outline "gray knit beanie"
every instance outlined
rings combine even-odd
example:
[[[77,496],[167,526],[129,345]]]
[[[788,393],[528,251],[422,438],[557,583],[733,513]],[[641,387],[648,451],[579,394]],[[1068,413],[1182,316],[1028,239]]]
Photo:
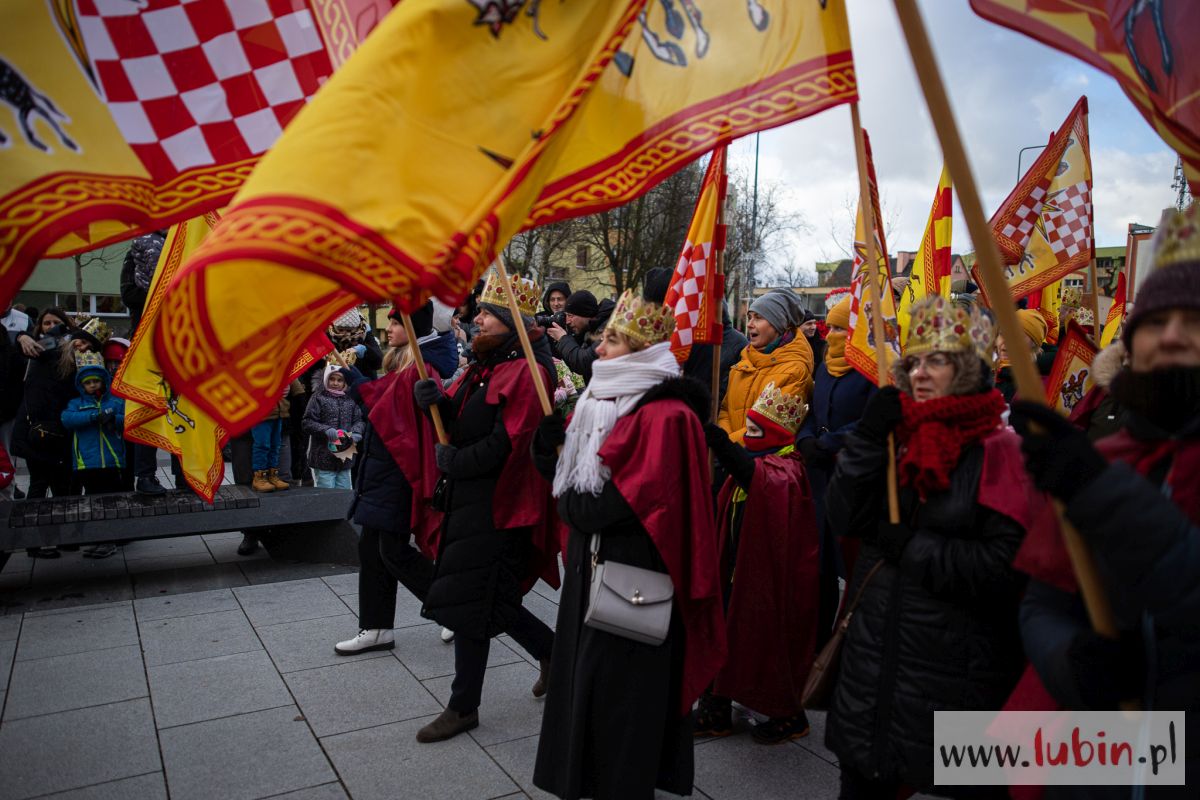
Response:
[[[757,314],[764,319],[781,335],[799,326],[803,320],[804,312],[798,297],[789,289],[773,289],[757,299],[751,305],[749,310]]]

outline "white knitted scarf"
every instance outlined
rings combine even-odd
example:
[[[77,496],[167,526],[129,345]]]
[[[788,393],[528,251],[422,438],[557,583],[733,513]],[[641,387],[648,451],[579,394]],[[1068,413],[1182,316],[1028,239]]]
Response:
[[[611,469],[600,461],[599,451],[618,420],[633,409],[648,390],[668,379],[678,377],[681,371],[667,341],[623,356],[593,362],[591,380],[577,402],[558,463],[553,488],[553,496],[558,497],[570,489],[598,496],[611,476]]]

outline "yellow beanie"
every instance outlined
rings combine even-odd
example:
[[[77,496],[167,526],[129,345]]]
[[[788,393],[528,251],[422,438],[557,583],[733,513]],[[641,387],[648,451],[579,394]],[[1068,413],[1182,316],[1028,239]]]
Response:
[[[1017,311],[1018,320],[1025,335],[1033,342],[1035,347],[1039,347],[1045,343],[1048,324],[1043,315],[1038,310],[1021,309]]]
[[[850,314],[851,296],[849,294],[831,308],[827,314],[825,321],[827,325],[848,329]]]

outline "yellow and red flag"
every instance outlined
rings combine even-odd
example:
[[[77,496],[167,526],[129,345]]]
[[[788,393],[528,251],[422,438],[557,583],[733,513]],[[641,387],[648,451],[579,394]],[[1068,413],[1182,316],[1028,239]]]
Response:
[[[851,289],[852,296],[849,329],[845,354],[847,361],[862,374],[878,386],[890,382],[888,376],[879,376],[875,334],[872,318],[872,305],[866,290],[867,282],[873,278],[876,282],[875,299],[880,299],[885,332],[884,348],[888,364],[900,354],[899,330],[894,296],[890,279],[889,259],[883,230],[878,188],[868,135],[864,129],[863,134],[866,156],[870,197],[873,209],[875,228],[873,232],[877,264],[868,265],[866,245],[867,237],[861,200],[857,211]]]
[[[724,276],[717,271],[717,260],[725,245],[725,226],[720,224],[721,210],[726,196],[726,144],[714,150],[707,168],[684,246],[663,303],[673,309],[676,323],[671,342],[671,350],[681,365],[687,360],[693,344],[719,343],[723,336],[723,320]]]
[[[1165,142],[1183,158],[1193,194],[1200,195],[1200,62],[1194,56],[1196,31],[1200,30],[1200,3],[1123,0],[970,0],[974,11],[984,18],[1013,29],[1078,58],[1112,76]]]
[[[1075,406],[1095,384],[1091,365],[1098,351],[1096,346],[1081,326],[1072,320],[1068,325],[1066,333],[1059,345],[1055,360],[1046,383],[1047,404],[1068,417]]]
[[[1061,317],[1061,311],[1063,304],[1063,281],[1059,280],[1029,295],[1027,307],[1031,310],[1036,310],[1046,322],[1047,326],[1046,343],[1052,345],[1058,345]]]
[[[1100,341],[1100,348],[1107,347],[1114,340],[1126,313],[1126,285],[1125,272],[1118,273],[1117,286],[1113,296],[1113,301],[1103,326]]]
[[[84,252],[226,205],[283,128],[393,4],[394,0],[277,0],[271,3],[205,0],[6,0],[0,11],[0,85],[13,112],[0,127],[0,304],[13,297],[42,255],[59,257]]]
[[[767,11],[756,3],[706,4],[702,18],[692,3],[671,7],[639,0],[531,4],[426,0],[399,4],[307,107],[257,168],[211,237],[177,276],[156,345],[171,380],[234,432],[246,428],[283,386],[285,364],[306,338],[359,299],[395,300],[411,309],[432,294],[450,302],[459,301],[515,231],[624,204],[722,142],[857,98],[844,1],[779,5]],[[269,353],[281,358],[277,371],[249,371]]]
[[[1081,97],[1051,141],[992,217],[990,225],[1007,267],[1007,277],[1011,297],[1018,298],[1033,293],[1075,271],[1087,267],[1094,255],[1094,229],[1092,217],[1092,185],[1086,97]],[[981,288],[986,303],[993,302]],[[977,277],[976,282],[982,287],[985,283]]]
[[[947,167],[943,165],[936,193],[921,243],[910,270],[909,283],[902,292],[897,312],[899,322],[901,342],[905,339],[911,316],[910,309],[913,304],[924,298],[938,295],[949,298],[952,266],[951,249],[953,198],[952,182]]]
[[[152,446],[178,456],[187,483],[210,503],[225,474],[221,449],[229,435],[210,415],[173,389],[158,363],[152,344],[155,330],[159,325],[167,287],[188,255],[196,249],[219,220],[219,213],[214,211],[197,218],[174,225],[169,232],[150,286],[144,312],[128,351],[113,381],[112,391],[126,400],[124,437],[128,440]],[[331,349],[328,341],[316,340],[292,366],[290,377],[300,374],[322,353]]]

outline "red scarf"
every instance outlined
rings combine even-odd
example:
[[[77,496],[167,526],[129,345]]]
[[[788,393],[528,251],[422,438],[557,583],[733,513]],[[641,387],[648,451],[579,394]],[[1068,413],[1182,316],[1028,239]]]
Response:
[[[913,487],[923,501],[933,493],[948,490],[950,483],[950,473],[957,466],[963,449],[999,427],[1006,404],[1000,392],[994,389],[980,394],[946,396],[918,403],[905,393],[900,394],[903,416],[896,432],[901,451],[898,467],[900,485]]]

